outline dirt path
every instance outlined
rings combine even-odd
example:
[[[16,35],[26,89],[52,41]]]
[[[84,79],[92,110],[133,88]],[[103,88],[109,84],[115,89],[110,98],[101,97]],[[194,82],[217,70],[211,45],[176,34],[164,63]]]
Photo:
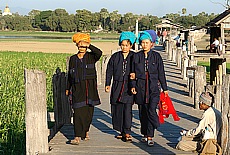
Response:
[[[3,41],[1,42],[0,43],[0,51],[19,51],[28,52],[28,51],[32,52],[36,52],[55,53],[74,53],[77,51],[76,47],[74,43],[67,43],[49,42],[38,42],[22,41],[18,41],[14,42],[10,41],[11,42]],[[116,50],[119,48],[118,43],[116,42],[93,42],[92,44],[96,46],[102,50],[104,55],[109,54],[111,54],[111,51]]]

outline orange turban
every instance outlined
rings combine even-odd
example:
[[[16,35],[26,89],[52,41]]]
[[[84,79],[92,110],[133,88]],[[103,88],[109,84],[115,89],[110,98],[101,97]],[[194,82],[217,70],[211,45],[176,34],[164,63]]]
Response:
[[[90,35],[89,34],[81,33],[77,33],[72,36],[72,40],[74,43],[78,43],[80,41],[84,41],[90,43]]]

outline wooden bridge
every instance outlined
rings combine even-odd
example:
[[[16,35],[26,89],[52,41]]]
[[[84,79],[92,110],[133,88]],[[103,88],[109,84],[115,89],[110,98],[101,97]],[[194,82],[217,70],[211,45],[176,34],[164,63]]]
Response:
[[[131,143],[124,142],[113,137],[119,133],[112,129],[110,112],[109,93],[104,93],[104,84],[102,79],[102,85],[99,85],[99,91],[102,104],[99,106],[95,107],[95,110],[93,119],[89,134],[91,139],[87,141],[81,141],[79,145],[73,145],[69,144],[69,140],[74,138],[73,124],[65,124],[55,136],[50,140],[48,144],[49,148],[49,152],[45,154],[60,155],[69,155],[73,154],[82,155],[86,154],[89,155],[96,155],[106,154],[110,155],[115,154],[119,154],[123,155],[128,154],[136,154],[140,155],[144,154],[161,155],[171,155],[175,154],[179,155],[192,154],[196,154],[198,153],[187,152],[176,150],[175,147],[178,141],[177,140],[180,135],[179,132],[183,129],[190,129],[196,127],[198,121],[199,121],[202,114],[202,111],[193,108],[193,98],[189,97],[189,93],[186,85],[186,81],[181,76],[181,72],[178,68],[175,63],[166,59],[167,55],[160,46],[155,48],[158,50],[164,60],[167,82],[169,90],[169,94],[174,104],[176,110],[178,114],[181,119],[179,122],[175,122],[171,116],[165,120],[165,123],[161,125],[155,133],[154,139],[155,143],[153,147],[149,147],[146,143],[139,142],[142,136],[140,133],[140,125],[137,106],[135,104],[133,107],[133,121],[132,130],[133,142]]]

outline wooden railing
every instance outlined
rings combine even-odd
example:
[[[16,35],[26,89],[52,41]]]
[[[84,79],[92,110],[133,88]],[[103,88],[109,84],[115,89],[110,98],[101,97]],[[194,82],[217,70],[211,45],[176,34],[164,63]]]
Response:
[[[166,44],[165,50],[168,55],[168,60],[175,62],[178,68],[181,69],[181,74],[183,79],[188,81],[189,95],[194,98],[194,108],[198,109],[198,102],[199,94],[203,91],[210,91],[214,95],[215,101],[214,107],[219,110],[222,114],[223,125],[222,129],[221,142],[221,146],[223,151],[223,155],[229,155],[230,153],[229,146],[230,148],[230,102],[229,98],[230,88],[230,75],[226,75],[226,71],[222,70],[223,67],[220,65],[226,65],[226,62],[217,58],[211,59],[212,63],[211,70],[211,85],[206,83],[206,71],[205,67],[197,66],[197,62],[193,56],[189,56],[188,53],[195,53],[193,48],[191,45],[188,52],[182,49],[186,48],[176,48],[173,41],[168,41]],[[190,72],[187,71],[190,70]],[[189,43],[192,44],[194,43]]]

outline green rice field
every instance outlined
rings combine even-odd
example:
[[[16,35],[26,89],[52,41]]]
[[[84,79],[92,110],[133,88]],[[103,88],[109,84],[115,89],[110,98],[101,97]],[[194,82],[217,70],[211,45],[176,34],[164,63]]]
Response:
[[[52,78],[58,66],[62,71],[65,71],[66,65],[66,58],[71,54],[55,54],[43,53],[21,52],[15,52],[8,51],[4,52],[0,52],[0,104],[0,154],[7,155],[16,155],[25,154],[25,103],[24,72],[24,68],[31,69],[43,70],[46,74],[47,92],[47,107],[48,111],[52,111],[53,109]]]

